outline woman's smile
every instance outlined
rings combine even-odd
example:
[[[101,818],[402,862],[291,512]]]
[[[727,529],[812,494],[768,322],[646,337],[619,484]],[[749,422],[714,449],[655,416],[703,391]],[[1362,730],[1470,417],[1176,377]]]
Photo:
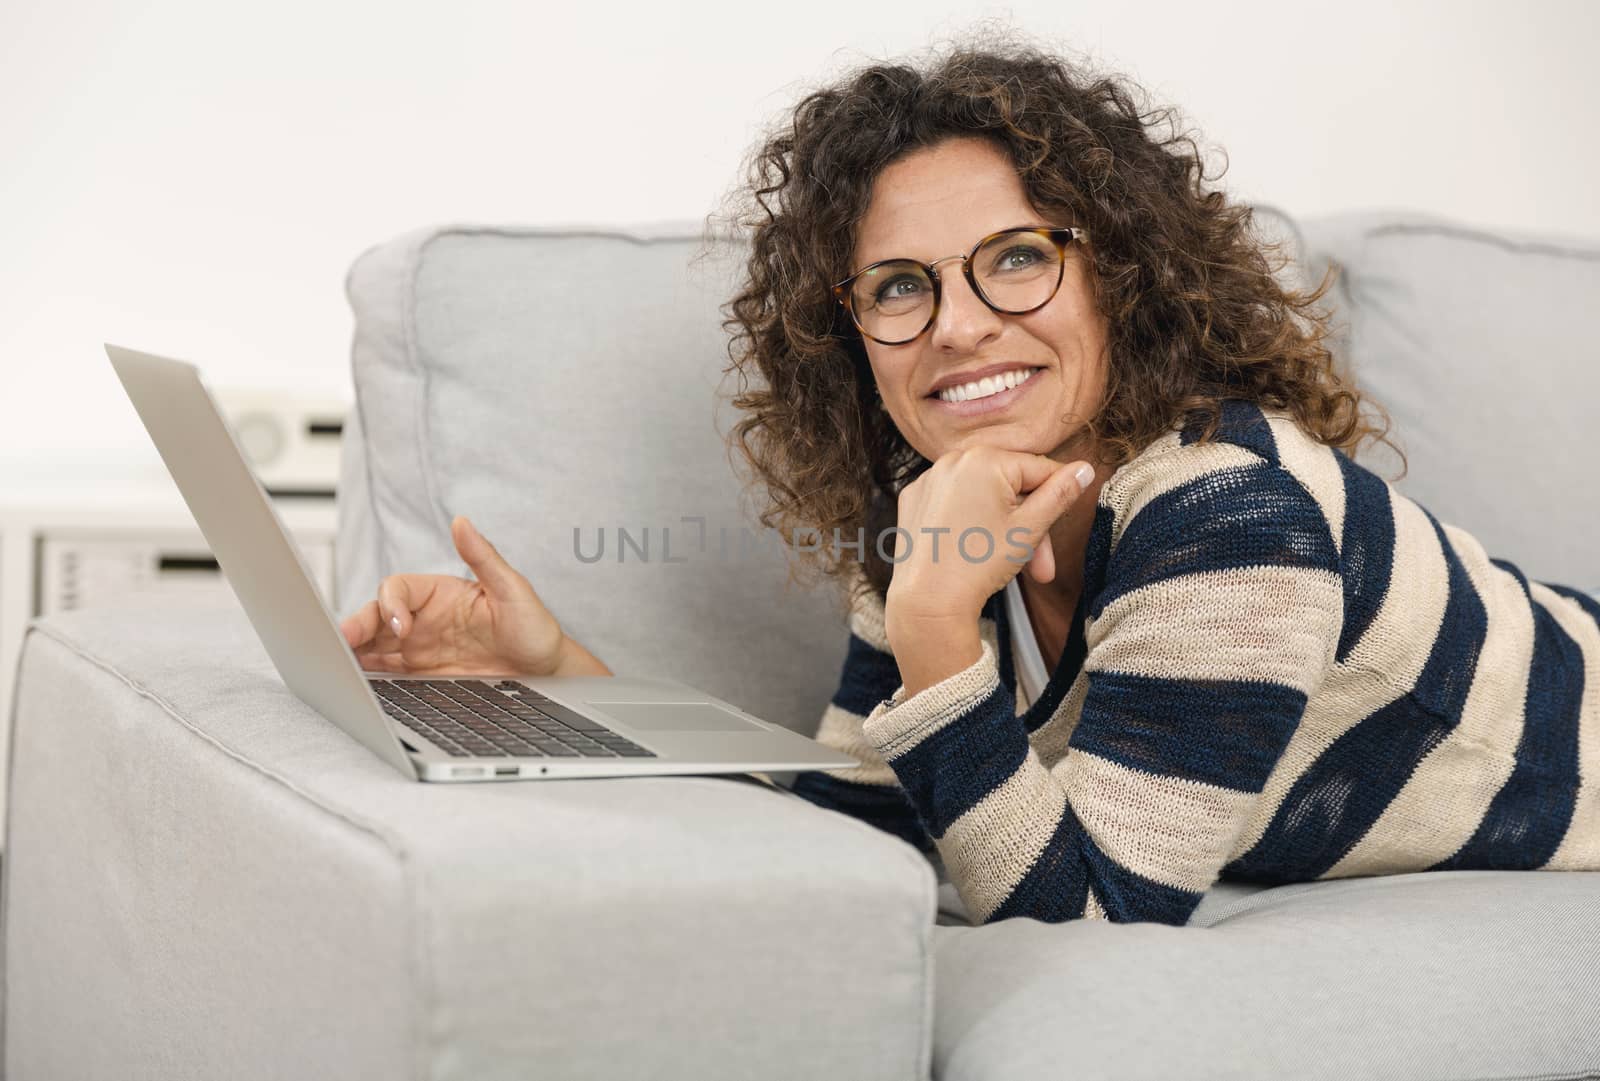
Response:
[[[1009,409],[1023,398],[1038,382],[1037,375],[1043,368],[1018,365],[1006,368],[997,373],[959,382],[947,382],[924,400],[940,415],[952,417],[967,417],[991,414]]]

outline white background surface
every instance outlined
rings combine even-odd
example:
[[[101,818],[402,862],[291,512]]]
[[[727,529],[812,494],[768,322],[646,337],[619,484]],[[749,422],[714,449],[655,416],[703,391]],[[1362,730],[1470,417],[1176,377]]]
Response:
[[[918,49],[987,15],[1136,78],[1159,104],[1177,104],[1207,146],[1227,148],[1226,190],[1304,215],[1376,206],[1429,210],[1469,222],[1600,237],[1600,146],[1589,132],[1600,89],[1592,54],[1600,38],[1600,5],[1579,0],[1509,4],[1346,1],[1301,11],[1276,3],[1032,1],[1008,6],[826,0],[639,5],[494,2],[408,7],[373,0],[242,5],[199,0],[0,0],[0,489],[6,459],[50,455],[155,457],[98,344],[106,339],[197,361],[213,385],[279,386],[348,399],[350,318],[341,287],[346,267],[365,248],[418,225],[446,221],[541,223],[703,218],[733,182],[756,133],[808,88],[855,61]]]

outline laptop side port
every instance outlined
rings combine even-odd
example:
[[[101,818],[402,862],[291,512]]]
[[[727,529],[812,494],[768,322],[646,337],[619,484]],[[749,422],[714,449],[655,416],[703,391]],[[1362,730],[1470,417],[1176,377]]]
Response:
[[[519,767],[512,765],[507,765],[503,766],[495,766],[494,773],[496,777],[513,776],[518,776],[519,772]]]

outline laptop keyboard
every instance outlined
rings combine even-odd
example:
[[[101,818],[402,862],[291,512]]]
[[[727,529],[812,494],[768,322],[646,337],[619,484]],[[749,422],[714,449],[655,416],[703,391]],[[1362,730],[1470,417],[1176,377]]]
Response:
[[[390,680],[369,679],[385,713],[454,757],[657,757],[649,751],[599,723],[582,716],[515,681],[490,682],[467,679]]]

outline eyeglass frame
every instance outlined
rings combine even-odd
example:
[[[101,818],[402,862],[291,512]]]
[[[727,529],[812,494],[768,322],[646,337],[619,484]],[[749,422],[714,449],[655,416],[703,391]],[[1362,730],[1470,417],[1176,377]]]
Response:
[[[908,344],[927,332],[936,320],[942,298],[942,281],[936,265],[957,258],[962,262],[962,272],[974,294],[990,310],[1002,315],[1020,315],[1036,311],[1050,302],[1058,292],[1064,276],[1067,249],[1071,244],[1087,242],[1089,232],[1081,227],[1048,227],[1018,226],[997,231],[982,238],[964,255],[946,256],[929,263],[905,257],[897,257],[872,262],[830,288],[836,300],[844,308],[857,332],[884,346]],[[1032,233],[1048,237],[1056,245],[1059,260],[1057,280],[1048,296],[1033,307],[1016,311],[1000,308],[987,297],[973,274],[972,261],[979,250],[995,239],[1013,233]],[[892,263],[914,263],[927,273],[933,289],[932,307],[926,324],[910,337],[895,341],[887,341],[870,334],[862,327],[850,301],[850,289],[859,277],[879,267]]]

